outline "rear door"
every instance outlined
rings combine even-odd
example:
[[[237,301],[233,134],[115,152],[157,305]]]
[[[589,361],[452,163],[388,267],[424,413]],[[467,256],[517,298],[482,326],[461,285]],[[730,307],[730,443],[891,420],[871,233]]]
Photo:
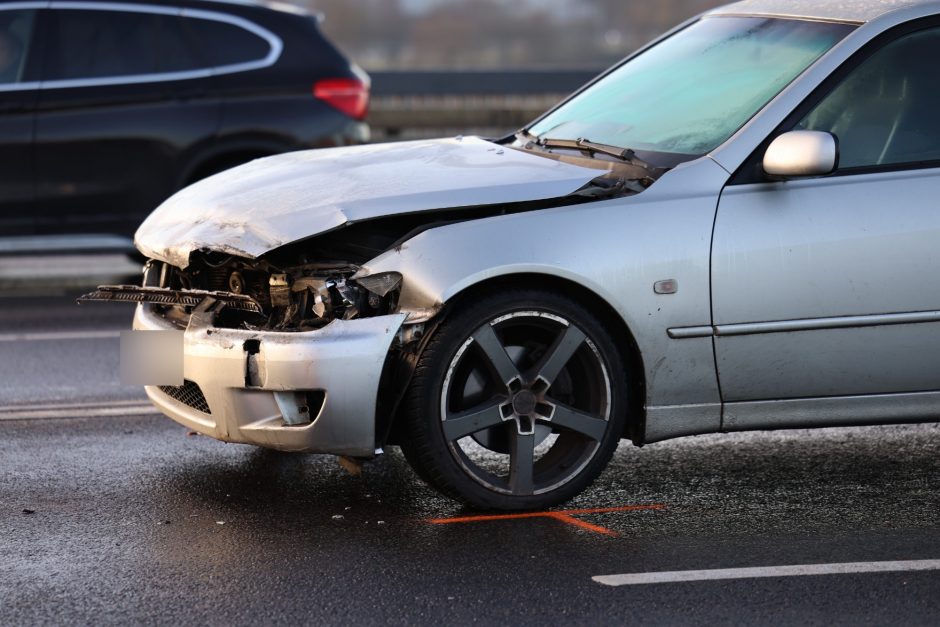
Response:
[[[863,52],[795,116],[788,128],[828,131],[836,135],[840,146],[840,166],[833,176],[803,180],[748,182],[727,186],[720,199],[713,242],[713,300],[717,362],[723,398],[732,401],[876,395],[940,390],[940,79],[935,62],[940,56],[940,25],[910,27]],[[813,417],[816,422],[847,420],[837,414]]]
[[[194,146],[213,137],[219,120],[219,101],[206,96],[203,80],[211,74],[194,49],[180,16],[181,9],[90,3],[48,10],[46,27],[48,43],[43,66],[43,84],[36,120],[36,214],[46,232],[82,233],[103,232],[131,235],[144,217],[179,186],[181,165]]]
[[[30,234],[34,226],[31,210],[34,192],[34,162],[33,155],[34,111],[38,90],[38,66],[39,54],[42,49],[36,36],[37,10],[32,8],[10,8],[0,5],[0,236]]]

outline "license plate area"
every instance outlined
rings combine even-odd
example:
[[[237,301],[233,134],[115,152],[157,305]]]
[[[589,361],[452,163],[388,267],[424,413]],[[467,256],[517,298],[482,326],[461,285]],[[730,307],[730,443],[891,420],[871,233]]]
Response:
[[[120,377],[122,383],[128,385],[183,386],[183,330],[127,330],[120,333]]]

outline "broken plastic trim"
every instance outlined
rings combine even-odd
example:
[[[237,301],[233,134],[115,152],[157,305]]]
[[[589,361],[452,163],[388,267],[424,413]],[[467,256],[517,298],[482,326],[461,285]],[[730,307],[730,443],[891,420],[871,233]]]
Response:
[[[250,296],[221,291],[191,290],[175,290],[167,288],[147,287],[128,285],[114,285],[110,286],[100,286],[94,291],[83,295],[77,299],[77,303],[92,302],[114,302],[153,303],[167,305],[175,305],[195,307],[210,298],[232,309],[262,314],[263,310],[260,304]]]
[[[441,308],[440,306],[436,307],[406,310],[402,310],[407,316],[405,320],[405,324],[412,325],[423,323],[432,319],[440,312]]]
[[[385,297],[391,292],[400,288],[402,283],[402,274],[393,271],[359,277],[357,276],[353,277],[354,282],[367,291],[379,297]]]

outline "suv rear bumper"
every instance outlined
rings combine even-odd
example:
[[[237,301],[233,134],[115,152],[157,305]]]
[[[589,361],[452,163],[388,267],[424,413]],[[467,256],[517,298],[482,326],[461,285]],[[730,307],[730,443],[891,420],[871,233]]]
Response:
[[[387,354],[404,320],[405,313],[349,321],[337,320],[317,331],[288,333],[227,329],[191,324],[184,333],[184,388],[145,387],[149,398],[161,412],[192,430],[228,442],[247,443],[285,451],[328,453],[365,457],[374,455],[376,444],[375,429],[378,388]],[[133,325],[135,330],[160,330],[177,328],[154,312],[150,304],[137,306]],[[309,407],[309,423],[289,425],[303,419],[302,408]]]

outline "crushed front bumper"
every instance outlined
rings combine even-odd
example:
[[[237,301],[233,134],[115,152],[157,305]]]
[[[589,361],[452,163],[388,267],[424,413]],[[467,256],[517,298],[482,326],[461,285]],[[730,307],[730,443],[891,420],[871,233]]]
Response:
[[[155,406],[168,416],[192,430],[223,441],[247,443],[285,451],[327,453],[363,457],[373,456],[376,447],[375,424],[379,384],[388,352],[406,316],[397,314],[345,321],[337,319],[322,329],[308,332],[270,332],[227,329],[197,325],[195,317],[184,334],[184,386],[177,388],[146,386],[146,392]],[[135,330],[167,330],[177,328],[154,312],[152,304],[138,304],[133,324]]]

